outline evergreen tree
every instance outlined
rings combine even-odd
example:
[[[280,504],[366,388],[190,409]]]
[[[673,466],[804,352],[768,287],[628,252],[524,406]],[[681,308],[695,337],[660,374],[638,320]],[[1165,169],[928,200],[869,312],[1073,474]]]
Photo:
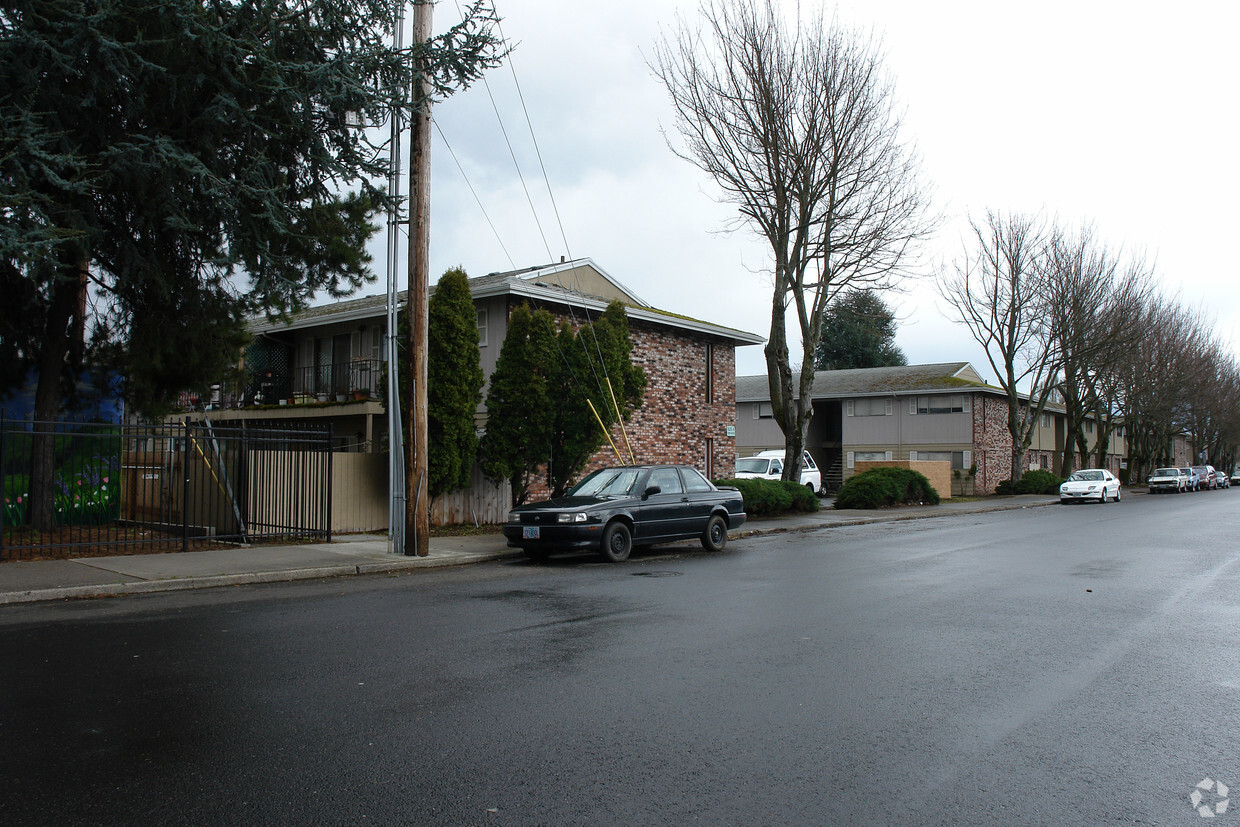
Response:
[[[218,376],[233,361],[246,314],[280,314],[304,306],[314,294],[345,295],[373,277],[365,249],[376,213],[389,207],[385,136],[354,125],[382,121],[393,106],[406,106],[415,64],[423,67],[436,97],[468,84],[499,57],[490,12],[471,4],[461,23],[429,42],[398,51],[388,43],[397,0],[265,0],[246,4],[221,0],[0,0],[0,286],[6,299],[0,308],[0,382],[21,382],[32,367],[36,373],[35,415],[54,420],[92,329],[125,377],[132,410],[157,415],[178,391]],[[51,436],[37,430],[30,513],[36,527],[51,527]]]
[[[468,487],[478,447],[475,418],[485,379],[481,366],[476,312],[465,272],[459,268],[447,271],[440,279],[428,303],[428,366],[427,393],[429,492],[432,496]]]
[[[493,480],[508,480],[511,487],[512,505],[517,506],[526,501],[531,483],[539,468],[549,462],[551,451],[552,409],[560,402],[552,393],[550,382],[559,358],[556,351],[554,319],[547,310],[532,311],[526,303],[512,310],[508,320],[508,327],[486,397],[487,423],[480,447],[483,471]]]
[[[647,381],[644,371],[631,362],[632,343],[625,309],[622,303],[614,300],[593,323],[585,325],[576,334],[567,322],[562,323],[558,337],[559,362],[554,382],[559,391],[554,412],[549,482],[554,496],[562,495],[592,456],[606,441],[605,431],[598,426],[600,417],[607,432],[617,422],[616,405],[622,418],[627,421],[640,405]],[[628,461],[624,446],[618,445],[623,463]]]
[[[830,370],[898,366],[907,365],[906,357],[895,343],[896,321],[894,314],[874,289],[855,289],[842,294],[828,307],[823,319],[820,339],[815,351],[815,365],[817,370]]]

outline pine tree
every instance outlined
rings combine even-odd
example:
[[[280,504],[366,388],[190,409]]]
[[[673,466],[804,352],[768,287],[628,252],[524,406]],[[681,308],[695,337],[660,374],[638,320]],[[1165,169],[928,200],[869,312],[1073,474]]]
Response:
[[[469,486],[478,445],[475,418],[485,379],[481,366],[476,312],[465,272],[459,268],[446,271],[440,279],[428,303],[428,366],[427,393],[429,492],[432,497]]]
[[[905,355],[895,343],[896,321],[894,314],[874,289],[854,289],[842,294],[828,307],[823,319],[821,336],[815,354],[815,365],[817,370],[831,370],[899,366],[907,364]]]

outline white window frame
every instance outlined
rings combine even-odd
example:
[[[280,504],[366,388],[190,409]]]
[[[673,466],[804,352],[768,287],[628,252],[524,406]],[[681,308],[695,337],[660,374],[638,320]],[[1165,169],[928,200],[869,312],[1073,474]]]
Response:
[[[479,339],[479,347],[486,347],[488,344],[488,336],[489,314],[487,309],[481,308],[476,311],[476,317]]]

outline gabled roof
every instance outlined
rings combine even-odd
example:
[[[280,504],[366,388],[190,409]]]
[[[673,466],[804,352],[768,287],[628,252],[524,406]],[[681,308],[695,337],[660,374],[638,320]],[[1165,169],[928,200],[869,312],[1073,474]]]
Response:
[[[915,393],[958,391],[963,389],[992,390],[967,361],[934,364],[815,372],[812,393],[814,399],[824,399],[874,395],[903,395]],[[770,399],[769,385],[766,375],[736,377],[736,402],[766,401]]]
[[[553,305],[584,309],[588,313],[601,313],[612,299],[625,303],[629,318],[663,326],[724,338],[739,346],[764,343],[765,339],[757,335],[654,308],[601,268],[589,257],[492,274],[469,279],[469,286],[474,300],[505,295],[528,299],[534,306]],[[259,318],[251,321],[251,330],[256,333],[270,333],[302,329],[335,323],[375,320],[384,317],[387,296],[379,295],[339,301],[306,309],[293,315],[286,323]],[[402,307],[407,299],[407,292],[402,292],[399,300]]]

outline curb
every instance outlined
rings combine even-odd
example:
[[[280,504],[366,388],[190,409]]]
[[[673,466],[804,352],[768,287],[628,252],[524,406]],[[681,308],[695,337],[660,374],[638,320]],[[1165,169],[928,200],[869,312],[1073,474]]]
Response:
[[[283,582],[397,572],[423,568],[440,568],[469,565],[487,561],[519,558],[523,556],[519,550],[504,548],[497,551],[475,552],[453,552],[438,557],[400,558],[386,561],[207,576],[194,576],[98,585],[73,586],[0,593],[0,605],[8,605],[63,600],[126,596],[229,586]],[[939,513],[896,515],[889,513],[885,516],[848,518],[816,524],[746,528],[732,535],[739,538],[790,533],[808,533],[836,528],[945,517],[958,515]],[[963,512],[968,515],[1056,505],[1058,500],[984,507]]]

